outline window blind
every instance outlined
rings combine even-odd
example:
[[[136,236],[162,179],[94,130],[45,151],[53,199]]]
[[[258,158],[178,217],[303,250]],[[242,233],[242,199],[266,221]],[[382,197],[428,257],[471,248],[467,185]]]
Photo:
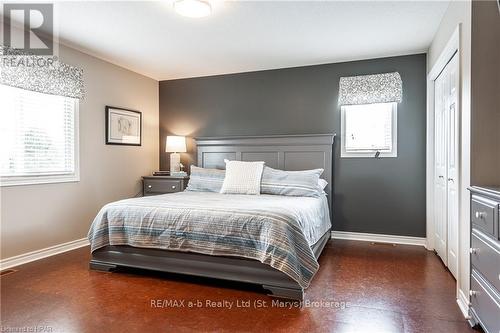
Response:
[[[392,151],[392,103],[382,103],[380,104],[356,105],[344,106],[345,110],[345,151],[349,152],[366,151]]]
[[[19,176],[65,175],[75,173],[75,99],[62,96],[50,95],[8,86],[0,85],[0,176],[4,177]]]

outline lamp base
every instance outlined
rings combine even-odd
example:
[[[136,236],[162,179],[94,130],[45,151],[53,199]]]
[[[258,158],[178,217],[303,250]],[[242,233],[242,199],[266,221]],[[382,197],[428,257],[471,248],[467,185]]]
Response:
[[[180,154],[178,153],[171,153],[170,156],[170,171],[171,173],[180,171]]]

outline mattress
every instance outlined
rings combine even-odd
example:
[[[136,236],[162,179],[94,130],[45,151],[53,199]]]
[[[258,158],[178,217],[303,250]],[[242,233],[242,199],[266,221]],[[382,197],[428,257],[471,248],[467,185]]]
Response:
[[[274,268],[288,275],[302,287],[306,289],[319,267],[318,263],[311,248],[331,227],[328,205],[326,195],[318,197],[297,197],[274,195],[236,195],[207,192],[183,192],[122,200],[105,205],[97,215],[93,222],[88,235],[92,251],[108,245],[124,245],[136,247],[161,249],[173,251],[192,252],[217,256],[233,256],[257,260]]]

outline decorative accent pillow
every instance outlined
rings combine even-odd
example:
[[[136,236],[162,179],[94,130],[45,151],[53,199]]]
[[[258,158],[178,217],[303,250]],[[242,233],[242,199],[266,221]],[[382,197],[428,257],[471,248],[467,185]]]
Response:
[[[326,187],[327,187],[328,183],[327,181],[321,178],[320,178],[318,182],[318,184],[323,191]]]
[[[264,162],[255,162],[233,161],[225,160],[226,164],[226,172],[223,184],[220,193],[231,194],[239,194],[260,195],[261,179],[264,166]]]
[[[186,189],[187,191],[206,192],[220,192],[225,176],[225,170],[202,168],[191,165],[190,178]]]
[[[322,169],[318,169],[298,171],[287,171],[275,169],[265,166],[262,174],[261,193],[266,194],[270,194],[290,196],[295,196],[316,197],[322,195],[323,189],[319,184],[320,176],[324,170]]]

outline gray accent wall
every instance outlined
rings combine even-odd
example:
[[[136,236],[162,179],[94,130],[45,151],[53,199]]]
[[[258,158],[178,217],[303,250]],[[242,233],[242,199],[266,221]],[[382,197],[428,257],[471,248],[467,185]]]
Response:
[[[425,171],[426,111],[426,54],[405,56],[254,72],[175,80],[161,81],[159,85],[160,111],[160,168],[168,171],[168,156],[165,152],[165,138],[167,134],[185,135],[189,137],[208,136],[337,133],[334,149],[334,185],[333,230],[344,231],[425,237]],[[403,100],[398,106],[398,158],[340,158],[340,108],[338,104],[338,84],[341,76],[383,73],[397,70],[401,75],[403,83]],[[196,154],[192,142],[188,145],[189,153],[182,155],[182,162],[187,165],[195,163]]]

